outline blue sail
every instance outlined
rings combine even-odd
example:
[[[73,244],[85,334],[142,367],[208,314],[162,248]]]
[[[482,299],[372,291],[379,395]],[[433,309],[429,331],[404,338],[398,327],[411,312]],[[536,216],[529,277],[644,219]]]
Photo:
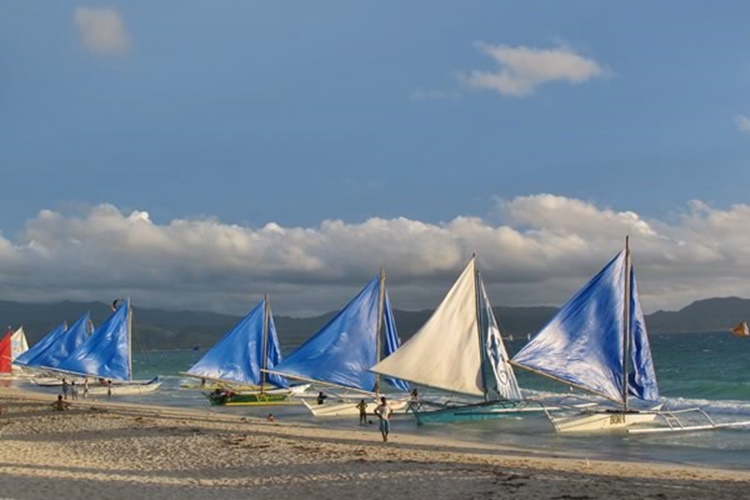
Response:
[[[626,256],[624,251],[619,254],[565,304],[539,334],[512,358],[514,364],[585,389],[617,402],[623,401],[623,333],[625,264]]]
[[[60,336],[42,353],[33,359],[29,364],[30,366],[56,368],[63,361],[69,357],[74,351],[88,339],[91,333],[91,323],[88,311],[80,317],[75,323]]]
[[[626,251],[622,251],[569,301],[560,310],[547,326],[513,358],[513,362],[517,365],[585,389],[617,402],[624,403],[623,377],[626,367],[624,355],[624,324]],[[634,270],[631,265],[629,280],[630,339],[632,371],[628,375],[628,392],[643,400],[658,400],[659,395],[644,318],[639,302]]]
[[[60,370],[78,374],[94,376],[109,379],[127,381],[131,380],[129,344],[129,301],[126,301],[82,344],[56,367]]]
[[[32,347],[13,360],[14,364],[25,366],[36,366],[31,363],[34,359],[34,358],[42,353],[63,334],[64,334],[67,328],[66,324],[62,323],[42,338]]]
[[[291,377],[312,381],[318,381],[370,392],[375,389],[376,376],[367,370],[377,362],[377,334],[379,306],[380,277],[376,277],[343,309],[313,336],[288,356],[276,367],[275,371]]]
[[[264,299],[254,308],[233,328],[229,331],[196,363],[186,372],[194,376],[248,385],[260,385],[263,365],[263,339],[264,321],[266,301]],[[281,360],[281,353],[273,318],[269,311],[266,364],[265,368],[272,371]],[[288,383],[284,377],[274,374],[267,374],[266,381],[278,387],[289,387]]]
[[[388,295],[386,290],[385,297],[384,317],[385,329],[385,349],[383,355],[383,359],[396,351],[400,346],[400,339],[397,330],[395,320]],[[396,389],[402,391],[409,391],[409,384],[402,380],[388,377],[384,380]]]
[[[629,376],[629,392],[642,400],[659,401],[659,392],[644,318],[639,301],[634,269],[631,265],[631,287],[632,291],[630,303],[630,311],[632,354],[632,371]]]

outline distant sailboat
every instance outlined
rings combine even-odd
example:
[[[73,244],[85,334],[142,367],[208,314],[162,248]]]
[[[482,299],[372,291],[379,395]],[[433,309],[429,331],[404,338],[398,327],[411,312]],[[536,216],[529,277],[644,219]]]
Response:
[[[381,358],[381,351],[386,357],[396,351],[400,344],[385,284],[385,275],[382,270],[357,296],[323,327],[270,372],[304,381],[355,391],[367,395],[368,411],[372,411],[377,404],[369,398],[379,391],[379,377],[367,370]],[[359,413],[355,403],[312,405],[304,402],[315,416],[333,416]],[[399,391],[408,391],[408,385],[400,380],[387,378],[387,382]],[[406,409],[406,400],[391,402],[394,410]]]
[[[262,370],[272,370],[281,360],[281,352],[268,297],[265,298],[255,307],[235,326],[229,331],[187,371],[186,375],[212,382],[216,386],[216,390],[205,395],[213,405],[255,405],[278,404],[288,402],[291,394],[304,391],[304,387],[291,388],[284,377],[274,374],[269,374]]]
[[[132,379],[132,312],[129,300],[118,304],[117,300],[113,306],[117,308],[106,321],[87,339],[81,344],[66,358],[53,367],[48,367],[54,370],[83,377],[96,377],[100,382],[110,380],[114,383],[113,394],[137,394],[155,391],[161,384],[157,377],[150,380],[137,381]],[[102,386],[91,385],[90,394],[106,394],[109,388]]]
[[[731,330],[731,332],[734,336],[741,337],[750,337],[750,329],[745,321],[742,321]]]
[[[419,424],[431,422],[450,422],[466,420],[479,420],[499,418],[507,411],[514,411],[522,398],[512,367],[508,363],[508,356],[493,311],[480,275],[476,268],[476,260],[473,256],[462,273],[427,322],[400,349],[372,367],[371,371],[384,375],[398,378],[424,386],[454,393],[485,398],[484,402],[441,405],[424,401],[412,407]]]

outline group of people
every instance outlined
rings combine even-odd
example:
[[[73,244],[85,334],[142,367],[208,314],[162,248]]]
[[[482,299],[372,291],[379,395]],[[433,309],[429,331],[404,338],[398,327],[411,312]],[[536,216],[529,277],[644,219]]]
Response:
[[[59,399],[68,401],[69,395],[71,400],[79,400],[79,385],[76,385],[75,381],[68,382],[67,378],[62,378],[62,392]],[[113,384],[112,380],[106,380],[102,378],[98,378],[99,385],[107,387],[107,398],[111,400],[113,388]],[[83,387],[82,398],[86,399],[90,395],[89,383],[89,379],[85,377],[82,385]]]
[[[72,400],[78,400],[79,396],[78,387],[74,381],[68,382],[66,378],[62,378],[62,398],[67,401],[69,394]],[[89,393],[89,385],[88,378],[85,378],[83,384],[83,392],[82,396],[84,399],[88,397]]]
[[[393,410],[385,396],[380,396],[380,402],[376,407],[373,413],[379,418],[379,429],[381,433],[383,441],[387,443],[390,430],[390,419],[393,413]],[[359,425],[367,425],[368,421],[367,416],[368,403],[364,398],[355,406],[359,411]],[[410,395],[410,402],[417,402],[419,399],[418,389],[414,388]],[[321,390],[316,398],[319,405],[324,403],[327,397]]]

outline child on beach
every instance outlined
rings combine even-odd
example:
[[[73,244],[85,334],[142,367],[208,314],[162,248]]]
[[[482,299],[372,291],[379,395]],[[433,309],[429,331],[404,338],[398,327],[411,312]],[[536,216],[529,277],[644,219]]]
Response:
[[[367,408],[367,404],[363,398],[357,405],[356,408],[359,409],[359,424],[362,425],[366,425],[367,423],[367,414],[366,410]]]
[[[385,397],[381,397],[381,404],[375,409],[375,413],[380,419],[380,429],[384,442],[387,442],[390,429],[390,424],[389,420],[392,414],[392,410]]]

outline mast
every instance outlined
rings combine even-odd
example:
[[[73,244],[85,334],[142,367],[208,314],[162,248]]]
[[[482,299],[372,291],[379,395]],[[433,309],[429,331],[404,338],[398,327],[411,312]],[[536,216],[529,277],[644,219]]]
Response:
[[[128,358],[129,372],[128,374],[129,380],[133,380],[132,359],[132,311],[131,304],[129,296],[127,300],[128,314]]]
[[[385,303],[385,272],[383,267],[381,267],[379,277],[379,297],[376,336],[376,364],[381,361],[382,343],[381,337],[382,337],[381,332],[383,328],[383,319]],[[375,384],[376,392],[379,392],[380,386],[380,374],[376,374],[376,380]]]
[[[264,297],[264,307],[263,330],[262,342],[261,359],[261,370],[260,389],[261,395],[264,391],[264,385],[265,385],[267,362],[268,336],[270,312],[270,306],[267,294]]]
[[[475,306],[475,310],[477,326],[477,338],[479,346],[480,360],[480,372],[485,401],[489,401],[487,383],[485,373],[486,356],[482,333],[483,330],[482,325],[481,302],[479,290],[481,281],[481,277],[476,265],[476,254],[472,253],[472,259],[474,262],[474,276],[475,280],[474,284]]]
[[[628,355],[630,351],[631,332],[630,315],[631,277],[631,265],[629,243],[629,236],[626,236],[625,245],[625,261],[624,300],[623,323],[624,327],[623,332],[623,354],[622,393],[624,411],[628,411]]]

